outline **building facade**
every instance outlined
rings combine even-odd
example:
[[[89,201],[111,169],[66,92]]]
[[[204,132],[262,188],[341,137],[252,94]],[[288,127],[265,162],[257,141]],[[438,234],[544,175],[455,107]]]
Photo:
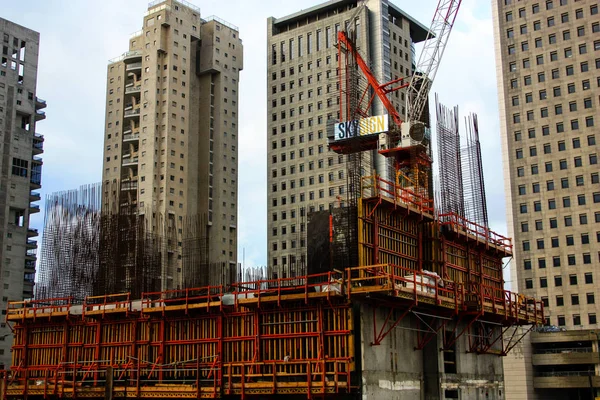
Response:
[[[40,200],[40,194],[34,190],[41,188],[41,176],[43,145],[44,137],[36,132],[36,125],[38,121],[45,119],[45,102],[36,96],[39,45],[40,39],[39,33],[4,19],[0,18],[0,32],[2,50],[0,69],[0,126],[2,173],[0,177],[0,237],[1,283],[2,309],[6,311],[7,301],[32,298],[36,268],[37,244],[32,238],[38,236],[37,230],[29,228],[30,216],[40,210],[38,205],[32,203]],[[2,320],[0,324],[0,367],[10,365],[12,336],[11,331]]]
[[[547,323],[569,331],[598,327],[599,303],[594,300],[600,286],[598,244],[600,240],[600,186],[598,162],[598,98],[595,94],[600,86],[600,18],[598,1],[554,0],[534,1],[494,0],[492,4],[494,21],[500,115],[508,227],[510,236],[514,238],[514,259],[511,266],[512,289],[544,300]],[[507,398],[537,398],[539,392],[535,386],[536,377],[553,371],[556,376],[588,370],[587,366],[571,367],[549,365],[532,369],[532,361],[536,356],[536,346],[526,343],[517,359],[508,358],[505,364],[507,384]],[[523,383],[513,397],[509,397],[509,371],[514,372],[514,380]],[[540,398],[552,398],[548,391]],[[551,394],[567,395],[559,391]]]
[[[133,34],[129,42],[129,51],[109,62],[108,68],[104,159],[103,166],[103,210],[114,214],[143,216],[146,231],[164,238],[161,256],[161,289],[179,288],[184,285],[186,244],[195,248],[214,270],[204,271],[208,282],[195,281],[191,284],[220,284],[228,281],[237,264],[238,132],[238,102],[239,76],[243,66],[243,48],[237,27],[215,17],[202,18],[198,8],[184,1],[166,0],[151,2],[143,19],[143,29]]]
[[[346,157],[328,150],[327,123],[340,118],[337,34],[341,29],[356,31],[356,45],[363,58],[368,62],[375,76],[380,82],[410,76],[414,66],[414,43],[425,40],[427,31],[425,27],[387,0],[367,0],[362,8],[356,0],[335,0],[280,18],[269,18],[267,22],[267,106],[268,130],[267,134],[268,246],[269,277],[297,276],[307,272],[307,225],[309,213],[333,208],[346,202],[348,182]],[[397,110],[404,114],[405,91],[397,91],[390,98]],[[365,156],[373,167],[385,169],[383,156],[373,152]],[[373,107],[373,115],[385,113],[378,105]]]

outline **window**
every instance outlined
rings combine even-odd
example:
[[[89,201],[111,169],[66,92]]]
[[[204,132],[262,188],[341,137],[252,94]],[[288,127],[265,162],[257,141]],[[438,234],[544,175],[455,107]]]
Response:
[[[552,79],[558,79],[559,77],[559,69],[553,69],[552,72]]]
[[[531,270],[531,260],[527,259],[528,260],[524,260],[524,269],[527,270]]]
[[[526,289],[532,289],[533,287],[533,283],[532,279],[526,279],[525,281],[525,285]]]
[[[554,276],[554,282],[556,287],[561,287],[562,285],[562,276],[558,275],[556,276]]]
[[[542,43],[542,38],[536,38],[535,41],[535,48],[537,49],[541,48],[543,44]]]
[[[566,66],[566,75],[568,76],[572,76],[574,73],[574,69],[572,65],[568,65],[570,66]]]
[[[577,275],[573,274],[571,275],[569,275],[569,281],[570,285],[577,285]]]
[[[586,296],[586,300],[587,304],[595,304],[595,294],[593,293],[587,293]]]
[[[564,306],[564,300],[563,296],[556,296],[556,307],[557,305],[559,307]]]
[[[554,199],[549,199],[548,202],[548,208],[552,210],[552,209],[556,209],[556,200]]]
[[[534,31],[539,31],[541,28],[541,23],[538,19],[538,21],[535,21],[533,25],[534,27]]]
[[[592,313],[588,314],[588,323],[591,324],[595,324],[597,323],[596,314]]]
[[[588,284],[593,284],[593,276],[591,272],[589,273],[585,273],[584,275],[585,283]],[[576,279],[576,276],[575,277]]]
[[[542,269],[546,268],[546,263],[544,258],[540,258],[539,260],[538,258],[538,267]]]
[[[564,326],[566,325],[565,318],[564,316],[559,315],[557,318],[557,322],[558,326]]]
[[[554,181],[552,180],[550,180],[546,182],[547,186],[547,191],[551,191],[554,190]]]
[[[558,237],[552,237],[551,240],[551,244],[552,248],[560,247],[559,246],[559,241]]]
[[[13,158],[12,165],[12,175],[23,177],[27,177],[28,169],[28,162],[29,161],[16,158]]]
[[[540,277],[540,287],[543,288],[547,288],[548,286],[547,282],[547,278],[545,277]]]
[[[554,97],[558,97],[561,96],[561,88],[559,87],[554,87],[553,90],[553,95]]]
[[[558,59],[558,53],[555,51],[554,51],[550,53],[550,60],[553,61],[557,61]]]
[[[580,315],[573,315],[573,325],[577,326],[582,324],[581,323]]]
[[[555,105],[555,115],[561,115],[563,113],[562,104],[557,104],[559,105]]]

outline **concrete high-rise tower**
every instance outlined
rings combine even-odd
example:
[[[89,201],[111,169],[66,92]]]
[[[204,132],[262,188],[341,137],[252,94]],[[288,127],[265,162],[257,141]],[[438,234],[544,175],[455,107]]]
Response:
[[[267,49],[268,55],[267,84],[268,130],[267,135],[268,167],[268,263],[270,277],[306,274],[307,254],[307,216],[312,211],[325,210],[346,201],[348,181],[346,158],[328,150],[327,122],[339,118],[339,94],[337,34],[341,29],[349,28],[356,32],[357,47],[380,82],[388,82],[394,79],[411,76],[415,64],[414,44],[425,40],[428,29],[387,0],[367,0],[364,7],[355,0],[333,0],[281,18],[269,18],[267,22]],[[405,91],[396,91],[390,99],[398,111],[404,114]],[[373,168],[385,169],[385,159],[375,152],[367,156]],[[385,114],[383,109],[373,109],[374,115]]]
[[[38,236],[37,230],[29,228],[30,216],[40,211],[39,206],[31,203],[40,200],[40,194],[34,190],[41,188],[41,176],[43,145],[44,137],[36,132],[36,122],[45,119],[44,109],[47,103],[36,96],[39,45],[40,39],[39,33],[1,18],[0,19],[0,45],[2,49],[0,69],[0,127],[2,172],[0,176],[0,291],[2,298],[1,308],[6,311],[8,301],[32,298],[33,292],[37,254],[37,242],[31,238]],[[11,357],[10,348],[13,338],[10,330],[2,320],[0,324],[0,368],[11,366]]]
[[[210,271],[203,271],[205,278],[193,280],[194,284],[217,284],[229,281],[237,263],[238,133],[238,96],[240,71],[243,67],[243,48],[237,27],[215,17],[202,18],[198,8],[184,1],[165,0],[151,2],[143,18],[143,28],[129,39],[129,51],[109,62],[108,71],[103,181],[103,210],[114,215],[143,215],[146,232],[160,236],[164,234],[160,258],[161,272],[160,285],[163,290],[180,287],[190,282],[184,282],[186,253],[195,266],[198,262],[188,253],[199,252],[214,268]],[[196,234],[185,236],[186,229],[197,230]]]
[[[541,298],[545,304],[548,323],[570,331],[598,327],[600,301],[595,300],[600,284],[598,244],[600,240],[600,185],[598,155],[600,136],[598,132],[600,101],[597,95],[600,84],[600,18],[598,1],[556,0],[524,1],[508,0],[493,0],[498,85],[508,225],[510,236],[514,237],[514,258],[511,268],[512,290]],[[539,360],[538,352],[544,352],[552,341],[548,335],[544,340],[533,334],[533,362],[536,372],[530,376],[529,389],[508,398],[534,398],[533,386],[539,390],[561,388],[566,381],[571,388],[591,386],[586,372],[582,378],[573,378],[573,371],[598,371],[598,359],[586,363],[565,359]],[[592,342],[574,337],[570,341],[556,336],[562,347],[578,347],[572,343],[583,343],[592,350]],[[558,391],[559,395],[576,398],[579,394]],[[531,372],[531,347],[525,356]],[[553,393],[547,390],[541,398],[552,398]],[[516,387],[508,383],[511,377],[507,370],[507,387]],[[556,376],[547,375],[551,369]]]

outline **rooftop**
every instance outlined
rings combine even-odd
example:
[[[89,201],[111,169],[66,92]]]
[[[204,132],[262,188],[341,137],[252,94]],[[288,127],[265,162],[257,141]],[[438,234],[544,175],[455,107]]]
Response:
[[[304,19],[313,14],[321,13],[326,11],[335,9],[341,6],[349,4],[357,4],[359,0],[331,0],[283,17],[274,19],[274,25],[286,24]],[[410,21],[410,32],[412,40],[416,43],[423,41],[426,39],[429,29],[397,6],[390,2],[389,5],[390,13],[396,13]]]

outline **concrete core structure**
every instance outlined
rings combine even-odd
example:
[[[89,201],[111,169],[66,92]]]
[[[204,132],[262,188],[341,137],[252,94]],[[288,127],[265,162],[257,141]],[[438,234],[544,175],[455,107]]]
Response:
[[[41,176],[42,160],[39,154],[43,153],[44,137],[36,132],[36,122],[45,119],[45,114],[42,110],[47,104],[36,96],[38,57],[40,37],[39,33],[4,19],[0,18],[0,45],[2,49],[0,69],[0,127],[2,172],[0,176],[0,289],[2,314],[6,314],[7,300],[11,301],[32,298],[36,268],[37,250],[37,242],[31,238],[38,236],[37,230],[29,229],[30,215],[39,212],[39,206],[32,203],[40,200],[40,194],[33,190],[41,188]],[[0,324],[0,370],[11,365],[11,349],[12,335],[3,318]]]
[[[599,303],[594,300],[600,288],[600,255],[596,249],[600,239],[600,183],[598,163],[598,120],[599,100],[596,94],[600,85],[600,18],[598,1],[555,0],[539,1],[493,0],[499,102],[509,236],[514,238],[515,248],[511,271],[512,289],[544,300],[547,323],[569,330],[598,327]],[[532,370],[531,357],[536,355],[526,341],[524,346],[513,353],[517,358],[509,357],[505,365],[507,376],[508,397],[512,399],[550,398],[553,394],[560,398],[571,398],[572,392],[553,391],[540,397],[533,385],[540,370]],[[557,376],[576,372],[561,365],[553,368]]]
[[[143,19],[143,29],[133,34],[129,42],[129,51],[109,62],[108,72],[103,180],[103,210],[114,214],[143,216],[148,231],[158,235],[169,234],[161,265],[161,289],[182,288],[182,243],[186,238],[182,236],[188,218],[198,218],[201,224],[194,240],[207,244],[201,250],[213,269],[206,274],[208,281],[200,283],[213,285],[230,282],[237,266],[238,132],[238,96],[240,71],[243,67],[243,47],[237,27],[215,17],[202,18],[198,8],[184,1],[167,0],[151,2]]]

